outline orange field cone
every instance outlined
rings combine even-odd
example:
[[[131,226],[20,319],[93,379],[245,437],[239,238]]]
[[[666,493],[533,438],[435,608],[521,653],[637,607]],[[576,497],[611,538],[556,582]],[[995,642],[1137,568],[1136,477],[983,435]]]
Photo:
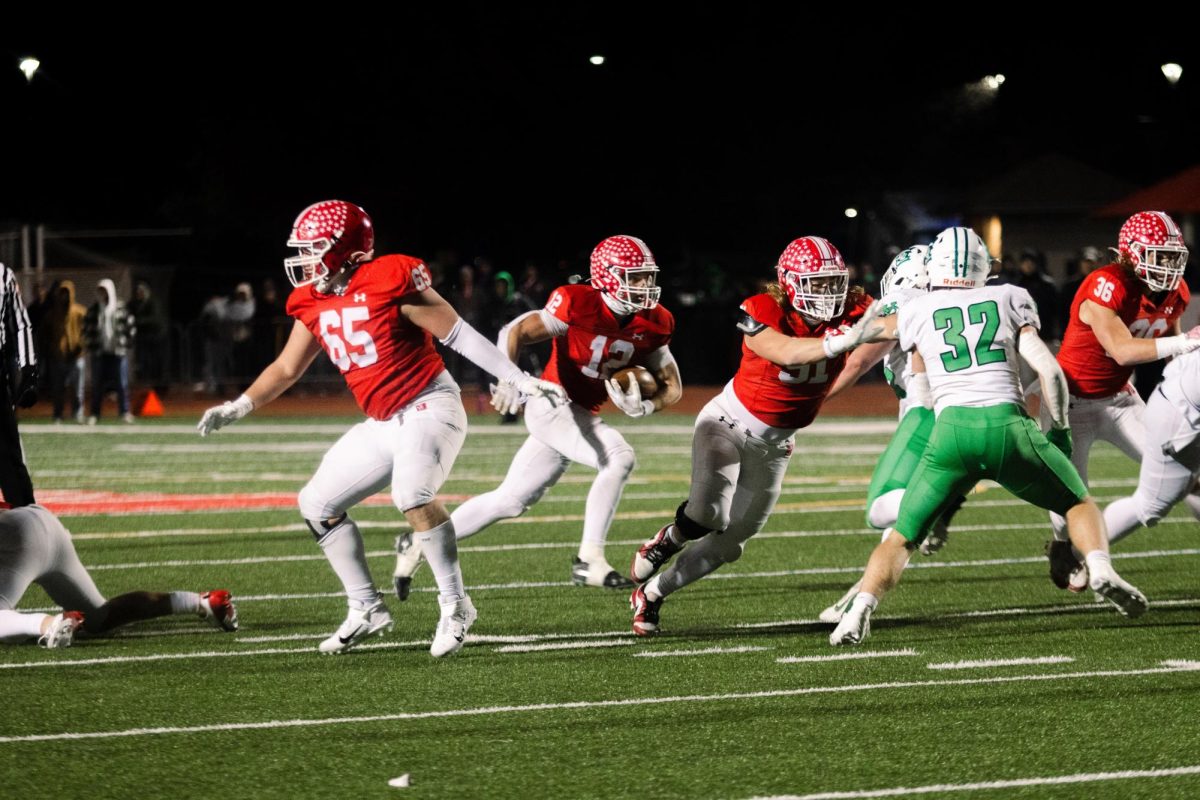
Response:
[[[164,408],[159,398],[154,390],[150,390],[147,395],[142,407],[139,415],[143,417],[162,417],[164,413]]]

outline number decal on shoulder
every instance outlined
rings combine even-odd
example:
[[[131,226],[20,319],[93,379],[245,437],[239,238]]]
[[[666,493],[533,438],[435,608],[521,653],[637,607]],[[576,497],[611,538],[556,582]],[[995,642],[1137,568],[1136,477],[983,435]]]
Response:
[[[355,323],[364,322],[369,319],[369,309],[364,306],[350,306],[342,309],[340,313],[336,310],[326,310],[321,312],[319,318],[319,330],[327,352],[332,362],[343,372],[350,370],[352,364],[357,367],[365,367],[375,363],[378,359],[376,346],[370,334],[363,330],[354,330]],[[351,351],[350,347],[358,348]]]
[[[1132,336],[1136,338],[1149,339],[1155,339],[1165,334],[1168,330],[1170,324],[1167,319],[1159,317],[1155,319],[1141,318],[1136,319],[1129,325],[1129,329]]]
[[[933,315],[934,328],[943,332],[943,340],[950,349],[939,354],[946,373],[962,371],[976,364],[980,366],[1008,360],[1004,348],[993,346],[1000,322],[1000,315],[997,302],[989,300],[968,306],[967,315],[972,328],[983,326],[975,345],[973,359],[969,342],[964,335],[966,327],[962,308],[950,307],[936,310]]]
[[[556,291],[551,297],[546,306],[545,309],[548,313],[553,314],[562,303],[563,299],[561,292]]]
[[[411,270],[411,275],[414,286],[417,291],[423,291],[429,288],[432,284],[432,280],[427,268],[422,262]]]
[[[1104,302],[1110,302],[1116,285],[1113,282],[1103,278],[1098,278],[1092,294]]]

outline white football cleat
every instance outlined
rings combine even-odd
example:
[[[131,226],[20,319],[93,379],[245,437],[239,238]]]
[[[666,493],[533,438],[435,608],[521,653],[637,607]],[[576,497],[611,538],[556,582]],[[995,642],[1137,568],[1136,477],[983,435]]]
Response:
[[[237,630],[239,626],[237,610],[230,592],[224,589],[219,589],[206,592],[200,595],[200,609],[199,616],[221,630],[232,632]]]
[[[72,646],[74,633],[81,627],[84,621],[84,615],[77,611],[65,611],[53,617],[51,623],[38,640],[38,644],[47,649],[57,649]]]
[[[841,598],[832,605],[823,610],[817,618],[822,622],[835,625],[840,622],[861,589],[862,581],[861,579],[848,589]]]
[[[575,556],[572,563],[571,580],[576,585],[615,589],[628,589],[634,585],[632,581],[618,572],[605,561],[586,562]]]
[[[1092,577],[1090,584],[1093,591],[1107,599],[1125,616],[1132,618],[1139,617],[1147,611],[1149,606],[1147,598],[1135,587],[1125,581],[1113,571],[1106,575],[1100,575]]]
[[[393,621],[381,598],[369,607],[351,606],[345,620],[336,632],[319,645],[319,651],[326,654],[338,654],[346,652],[370,636],[380,633],[385,633],[392,628]]]
[[[397,536],[395,543],[397,555],[397,560],[393,575],[394,588],[397,598],[401,601],[406,601],[411,591],[412,577],[424,561],[419,543],[409,533]]]
[[[830,644],[834,646],[851,645],[860,645],[870,636],[870,617],[872,608],[864,603],[852,603],[829,638]]]
[[[461,600],[440,605],[441,615],[430,650],[432,657],[441,657],[455,653],[462,648],[468,630],[477,618],[477,612],[468,595]]]

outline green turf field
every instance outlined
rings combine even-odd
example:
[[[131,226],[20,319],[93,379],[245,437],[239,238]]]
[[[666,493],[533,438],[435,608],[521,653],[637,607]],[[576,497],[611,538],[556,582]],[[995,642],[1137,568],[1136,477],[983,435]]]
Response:
[[[462,544],[462,566],[480,616],[460,656],[437,662],[427,654],[438,612],[428,571],[418,573],[412,598],[391,604],[396,630],[342,657],[320,656],[315,647],[345,616],[338,583],[294,510],[242,511],[234,498],[211,512],[63,516],[101,591],[231,588],[238,600],[242,630],[225,635],[184,617],[162,620],[58,652],[20,645],[0,648],[0,796],[18,798],[280,797],[744,798],[785,795],[849,798],[909,795],[926,797],[1149,798],[1200,797],[1200,536],[1186,510],[1124,541],[1115,553],[1117,569],[1151,598],[1151,612],[1135,622],[1049,584],[1042,548],[1049,531],[1044,514],[993,488],[970,497],[946,549],[932,559],[919,558],[873,618],[873,637],[859,650],[833,649],[815,616],[856,579],[878,535],[863,526],[862,501],[873,462],[887,440],[887,420],[825,420],[799,437],[779,508],[739,562],[666,600],[658,639],[633,638],[626,594],[570,586],[569,576],[591,472],[576,466],[526,518],[496,526]],[[250,421],[201,441],[184,423],[23,428],[35,485],[58,498],[63,491],[198,493],[296,492],[348,420]],[[687,490],[691,421],[666,416],[622,425],[640,458],[610,535],[609,560],[622,569],[637,545],[668,520]],[[495,487],[524,433],[480,419],[443,491],[464,496]],[[357,511],[380,586],[389,584],[398,514],[386,506]],[[1092,455],[1093,490],[1102,502],[1133,492],[1137,466],[1104,445]],[[46,608],[47,597],[35,587],[20,606]],[[387,782],[407,773],[411,786],[393,789]]]

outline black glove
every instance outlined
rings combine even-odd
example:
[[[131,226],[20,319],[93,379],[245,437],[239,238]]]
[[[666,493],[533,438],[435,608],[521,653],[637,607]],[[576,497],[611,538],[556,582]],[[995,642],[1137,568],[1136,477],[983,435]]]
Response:
[[[20,378],[16,392],[16,406],[23,409],[31,408],[37,401],[38,397],[37,385],[38,381],[38,370],[35,364],[21,368]]]

